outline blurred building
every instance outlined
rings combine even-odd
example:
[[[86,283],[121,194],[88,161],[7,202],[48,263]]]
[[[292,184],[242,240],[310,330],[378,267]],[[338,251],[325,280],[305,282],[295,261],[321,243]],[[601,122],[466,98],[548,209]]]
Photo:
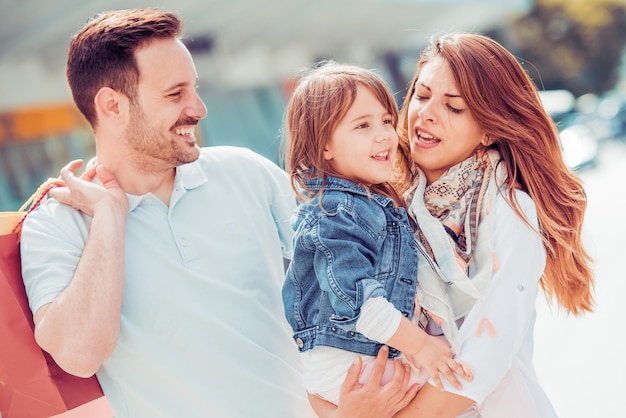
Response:
[[[431,35],[451,30],[487,32],[530,10],[533,0],[156,0],[54,0],[3,0],[0,4],[0,210],[15,210],[47,177],[56,177],[60,168],[72,159],[90,157],[94,151],[93,137],[88,125],[74,107],[65,78],[65,61],[70,38],[89,17],[102,10],[136,7],[161,7],[179,13],[185,22],[186,42],[194,57],[200,78],[200,93],[208,107],[208,117],[202,121],[199,136],[202,145],[228,144],[246,146],[278,162],[282,115],[295,73],[319,60],[330,58],[378,70],[396,93],[400,103],[418,53]]]

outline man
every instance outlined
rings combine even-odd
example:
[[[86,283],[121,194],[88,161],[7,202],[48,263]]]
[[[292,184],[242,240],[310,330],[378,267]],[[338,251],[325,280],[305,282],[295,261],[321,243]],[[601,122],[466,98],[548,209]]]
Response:
[[[68,372],[82,377],[96,374],[117,418],[198,417],[312,417],[301,381],[297,352],[282,313],[280,287],[284,276],[283,257],[289,257],[291,232],[289,221],[295,202],[285,173],[268,160],[244,149],[231,147],[199,148],[193,132],[207,110],[196,91],[198,77],[191,55],[180,39],[182,25],[176,15],[153,8],[108,12],[95,17],[71,40],[66,73],[75,102],[94,130],[97,154],[80,178],[73,175],[83,162],[73,161],[60,172],[68,187],[55,189],[50,200],[29,216],[22,229],[23,275],[34,317],[36,341]]]

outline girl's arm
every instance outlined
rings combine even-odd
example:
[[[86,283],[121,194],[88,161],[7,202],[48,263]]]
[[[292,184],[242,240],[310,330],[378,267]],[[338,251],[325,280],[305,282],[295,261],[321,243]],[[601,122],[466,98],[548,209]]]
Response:
[[[444,388],[439,375],[441,373],[452,385],[458,389],[463,387],[456,377],[455,373],[468,381],[472,381],[472,376],[469,371],[464,368],[454,360],[452,352],[448,343],[436,337],[429,335],[410,320],[403,316],[401,319],[399,327],[390,339],[385,343],[404,353],[407,358],[417,366],[422,367],[427,371],[436,387],[442,390]]]
[[[450,347],[445,338],[430,336],[414,323],[406,318],[395,306],[383,297],[375,297],[367,300],[363,303],[356,325],[356,330],[368,338],[396,348],[405,354],[406,358],[417,366],[421,367],[433,377],[434,384],[443,389],[439,373],[443,373],[447,380],[457,388],[462,388],[455,373],[467,380],[471,380],[470,372],[454,361]]]

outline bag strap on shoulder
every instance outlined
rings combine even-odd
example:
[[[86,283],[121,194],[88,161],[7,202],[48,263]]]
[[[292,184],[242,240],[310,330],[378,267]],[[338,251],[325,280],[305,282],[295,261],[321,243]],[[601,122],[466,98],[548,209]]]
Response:
[[[48,193],[52,188],[65,186],[64,180],[51,178],[42,183],[38,188],[26,201],[20,208],[17,212],[24,212],[24,214],[16,225],[13,231],[14,233],[20,232],[23,223],[27,215],[32,211],[41,203]]]

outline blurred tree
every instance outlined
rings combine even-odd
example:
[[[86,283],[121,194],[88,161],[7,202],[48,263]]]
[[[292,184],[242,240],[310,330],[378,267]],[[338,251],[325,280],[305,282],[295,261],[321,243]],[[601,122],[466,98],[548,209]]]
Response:
[[[525,67],[540,89],[567,89],[577,96],[587,93],[601,93],[612,89],[618,80],[618,72],[626,44],[626,0],[536,0],[531,12],[515,20],[512,25],[497,30],[492,35],[524,62]]]

